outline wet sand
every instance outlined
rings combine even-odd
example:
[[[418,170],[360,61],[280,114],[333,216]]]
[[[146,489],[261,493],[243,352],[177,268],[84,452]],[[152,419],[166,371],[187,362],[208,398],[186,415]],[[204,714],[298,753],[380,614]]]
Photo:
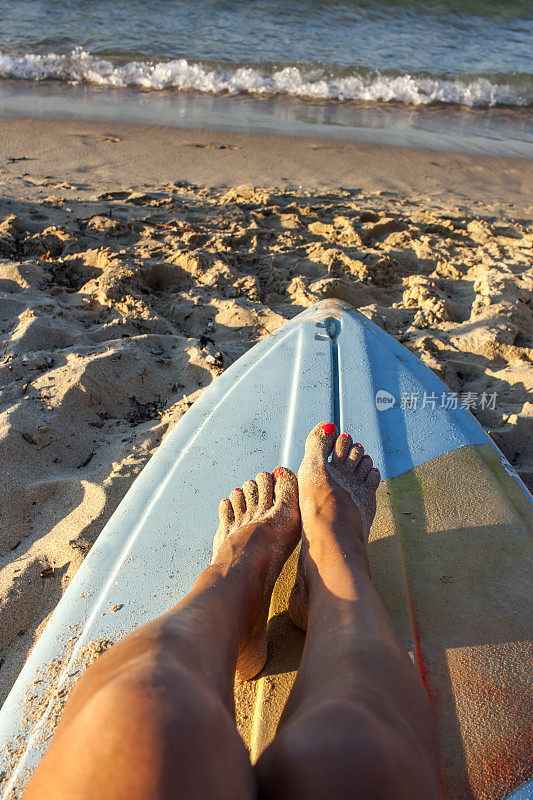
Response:
[[[0,529],[0,701],[5,697],[46,619],[122,496],[167,432],[215,377],[261,338],[319,299],[333,296],[349,302],[402,342],[462,397],[468,398],[476,415],[526,482],[532,483],[532,453],[525,448],[531,424],[532,352],[531,194],[533,161],[396,148],[361,143],[82,122],[0,118],[0,327],[0,464],[4,485]]]

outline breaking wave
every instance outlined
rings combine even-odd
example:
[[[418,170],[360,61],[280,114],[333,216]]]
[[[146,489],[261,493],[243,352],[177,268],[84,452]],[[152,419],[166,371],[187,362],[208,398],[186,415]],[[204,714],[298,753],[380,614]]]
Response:
[[[29,54],[17,56],[0,53],[0,77],[42,81],[50,79],[120,88],[133,87],[156,90],[170,89],[208,93],[247,94],[293,97],[319,100],[393,102],[418,105],[444,103],[471,107],[528,106],[533,104],[533,79],[529,75],[443,77],[413,74],[386,74],[373,71],[354,69],[351,74],[344,70],[339,75],[331,68],[290,65],[276,69],[269,66],[212,66],[183,59],[154,63],[135,61],[120,65],[83,51],[75,51],[69,55],[49,54]]]

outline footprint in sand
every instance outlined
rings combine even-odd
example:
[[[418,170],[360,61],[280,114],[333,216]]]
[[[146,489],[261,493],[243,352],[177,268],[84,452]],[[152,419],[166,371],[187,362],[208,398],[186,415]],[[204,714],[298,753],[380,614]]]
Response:
[[[206,149],[227,150],[236,150],[240,148],[235,145],[231,145],[211,143],[204,144],[202,143],[193,143],[192,146],[196,148]]]

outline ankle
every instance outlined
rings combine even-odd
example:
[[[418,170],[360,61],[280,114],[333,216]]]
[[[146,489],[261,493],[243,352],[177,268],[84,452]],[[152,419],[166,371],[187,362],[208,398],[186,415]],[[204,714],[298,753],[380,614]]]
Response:
[[[314,586],[323,584],[327,580],[329,585],[331,580],[354,583],[362,579],[367,580],[370,576],[370,569],[365,545],[362,540],[352,534],[348,536],[336,536],[332,528],[324,528],[322,535],[318,535],[315,527],[313,538],[305,543],[305,554],[301,563],[302,572],[309,590]]]
[[[237,562],[227,567],[223,564],[214,563],[206,568],[197,579],[187,599],[186,611],[183,617],[186,623],[186,630],[190,630],[191,621],[196,633],[197,606],[196,601],[200,601],[203,607],[206,603],[212,610],[209,619],[204,619],[203,623],[208,641],[215,641],[220,635],[224,640],[228,626],[239,633],[238,639],[242,641],[249,634],[262,610],[265,599],[265,588],[264,581],[258,573],[248,567],[245,562]]]
[[[372,585],[367,563],[361,559],[356,566],[343,560],[339,560],[335,563],[330,562],[319,569],[310,567],[306,571],[304,596],[307,610],[308,626],[313,621],[317,621],[321,627],[331,614],[336,624],[343,618],[350,626],[353,614],[358,607],[362,596],[367,595]]]
[[[318,526],[322,528],[329,527],[340,533],[342,529],[349,531],[351,536],[355,536],[363,540],[363,522],[360,510],[347,491],[339,487],[335,490],[330,488],[320,493],[307,495],[301,502],[302,526],[313,528]]]
[[[224,597],[228,596],[228,598],[241,597],[247,608],[253,608],[261,602],[263,578],[262,571],[249,564],[246,558],[238,558],[234,561],[218,560],[218,556],[214,563],[208,566],[198,577],[191,592],[201,594],[205,592],[212,593],[220,597],[222,602]]]
[[[304,536],[308,544],[309,551],[321,562],[330,555],[337,552],[346,557],[366,557],[366,545],[361,517],[357,507],[354,514],[348,509],[341,509],[332,511],[325,509],[309,519],[306,514],[303,518],[303,528]]]

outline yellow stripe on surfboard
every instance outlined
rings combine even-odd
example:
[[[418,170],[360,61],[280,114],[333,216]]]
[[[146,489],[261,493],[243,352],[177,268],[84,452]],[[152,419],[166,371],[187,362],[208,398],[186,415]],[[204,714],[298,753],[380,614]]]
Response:
[[[530,546],[531,504],[490,445],[471,445],[454,450],[381,484],[378,494],[378,510],[368,549],[373,579],[404,644],[418,662],[434,704],[440,731],[445,799],[504,798],[531,776],[526,736],[530,719],[528,665],[531,655],[530,632]],[[294,581],[298,553],[294,553],[276,584],[269,619],[269,659],[257,681],[236,683],[238,726],[255,762],[273,737],[282,711],[295,678],[305,636],[292,625],[287,614],[287,600]]]

